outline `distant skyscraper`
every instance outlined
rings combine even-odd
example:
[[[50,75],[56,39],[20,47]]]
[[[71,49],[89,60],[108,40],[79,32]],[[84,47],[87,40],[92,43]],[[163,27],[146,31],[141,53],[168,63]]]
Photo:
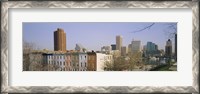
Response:
[[[175,34],[175,59],[177,62],[177,34]]]
[[[158,46],[154,43],[151,42],[147,42],[147,49],[146,47],[147,52],[152,52],[158,50]]]
[[[117,50],[121,51],[122,43],[122,36],[116,36],[116,50]]]
[[[63,29],[59,28],[58,27],[57,31],[54,31],[54,51],[66,51],[66,34]]]
[[[112,44],[111,46],[112,50],[116,50],[116,44]]]
[[[75,50],[78,51],[82,52],[86,51],[86,47],[85,49],[81,44],[76,44]]]
[[[157,52],[158,48],[158,45],[155,44],[155,49]]]
[[[146,51],[147,50],[147,46],[145,44],[143,47],[143,51]]]
[[[106,53],[110,53],[111,49],[111,46],[104,46],[102,47],[101,48],[101,52]]]
[[[142,55],[144,58],[146,55],[146,51],[147,47],[148,46],[144,45],[142,51],[143,52]]]
[[[167,57],[171,57],[172,55],[172,42],[169,38],[168,41],[166,43],[165,50],[165,54]]]
[[[148,56],[153,56],[161,54],[160,53],[158,49],[158,45],[152,42],[147,42],[146,47],[146,51],[145,51]]]
[[[141,41],[137,40],[133,40],[131,43],[132,45],[132,49],[131,50],[132,54],[134,54],[140,51],[141,51]]]
[[[127,47],[125,46],[124,45],[121,49],[121,54],[122,56],[126,56],[127,52]]]
[[[129,44],[128,47],[128,53],[130,54],[131,53],[132,45],[133,44]]]

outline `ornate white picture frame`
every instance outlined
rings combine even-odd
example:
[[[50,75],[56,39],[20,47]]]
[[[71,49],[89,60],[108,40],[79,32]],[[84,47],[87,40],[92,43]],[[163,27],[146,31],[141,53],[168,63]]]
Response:
[[[1,76],[2,81],[1,86],[1,93],[74,93],[78,92],[85,93],[137,93],[199,93],[199,8],[198,1],[163,1],[159,2],[147,1],[84,1],[80,2],[72,1],[2,1],[1,4],[1,59]],[[10,61],[9,54],[10,54],[9,49],[9,18],[10,14],[9,13],[9,9],[15,9],[17,8],[128,8],[175,8],[177,9],[190,8],[192,11],[192,62],[191,60],[192,66],[192,85],[190,86],[9,86],[9,59]]]

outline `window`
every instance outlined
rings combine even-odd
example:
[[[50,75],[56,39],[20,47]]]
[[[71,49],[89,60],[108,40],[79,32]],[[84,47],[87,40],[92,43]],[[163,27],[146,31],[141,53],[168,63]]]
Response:
[[[63,64],[65,65],[65,61]]]
[[[81,63],[81,68],[82,66],[82,61]]]
[[[86,55],[85,58],[86,60]]]
[[[62,65],[62,62],[60,62],[60,65]]]
[[[85,63],[85,68],[86,66],[86,61]]]

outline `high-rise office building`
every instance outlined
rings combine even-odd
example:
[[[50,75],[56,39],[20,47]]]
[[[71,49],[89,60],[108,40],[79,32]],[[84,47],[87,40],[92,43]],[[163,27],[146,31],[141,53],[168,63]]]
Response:
[[[128,54],[132,53],[131,52],[132,46],[132,44],[128,44]]]
[[[145,51],[147,50],[147,45],[144,45],[142,50]]]
[[[112,44],[111,46],[112,50],[116,50],[116,44]]]
[[[75,50],[77,51],[84,52],[88,50],[82,46],[82,45],[78,43],[77,45],[76,43]]]
[[[170,57],[172,56],[172,42],[169,38],[167,42],[166,41],[165,52],[165,56]]]
[[[121,54],[122,56],[126,56],[127,52],[127,47],[126,46],[122,46],[121,50]]]
[[[153,56],[161,54],[160,53],[158,49],[158,45],[152,42],[147,42],[146,47],[146,51],[145,51],[148,56]]]
[[[66,34],[63,29],[59,28],[55,31],[54,32],[54,51],[66,51]]]
[[[147,49],[146,47],[147,52],[151,52],[150,53],[158,50],[158,45],[154,44],[156,43],[151,42],[147,42]]]
[[[133,40],[131,43],[132,45],[132,49],[131,50],[132,54],[139,53],[137,52],[141,51],[141,41],[137,40]]]
[[[116,50],[117,50],[121,51],[122,43],[122,36],[116,36]]]
[[[177,62],[177,34],[175,34],[175,59]]]
[[[104,46],[102,47],[101,48],[101,52],[106,53],[110,53],[111,51],[111,46]]]
[[[158,45],[155,44],[155,49],[157,52],[158,48]]]

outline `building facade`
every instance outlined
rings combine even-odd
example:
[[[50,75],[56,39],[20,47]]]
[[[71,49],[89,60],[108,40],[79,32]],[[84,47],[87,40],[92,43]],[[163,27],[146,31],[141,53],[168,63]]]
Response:
[[[66,70],[65,67],[66,62],[65,59],[65,54],[63,53],[46,53],[42,54],[45,55],[46,59],[45,57],[46,60],[45,61],[49,62],[47,63],[48,65],[48,70],[57,71],[65,71]]]
[[[146,49],[147,53],[150,54],[152,54],[155,50],[156,52],[156,44],[152,42],[147,42]]]
[[[72,67],[72,71],[79,71],[79,53],[75,53],[77,52],[73,53],[72,52],[71,62],[72,60],[71,65]]]
[[[94,52],[88,52],[87,55],[88,56],[87,59],[88,63],[87,61],[87,71],[96,71],[97,68],[96,63],[96,53]]]
[[[152,42],[147,42],[146,47],[146,52],[145,50],[146,55],[151,56],[160,56],[161,55],[161,51],[158,49],[158,45]]]
[[[87,71],[87,61],[88,63],[87,58],[87,53],[81,52],[83,53],[79,53],[79,71]]]
[[[116,50],[117,50],[121,51],[122,43],[123,39],[122,41],[122,36],[116,36]]]
[[[33,71],[99,71],[97,70],[101,71],[105,70],[103,68],[105,62],[111,63],[113,60],[113,55],[109,54],[92,52],[69,52],[51,51],[44,52],[40,51],[42,52],[34,52],[30,54],[30,61],[33,65],[30,66],[30,70]]]
[[[65,63],[66,61],[65,66],[65,70],[68,71],[72,71],[73,69],[72,64],[73,66],[72,61],[72,54],[70,53],[66,53],[65,58]]]
[[[111,46],[112,50],[116,50],[116,44],[112,44]]]
[[[75,50],[81,52],[85,52],[86,51],[86,47],[85,49],[81,44],[76,44]]]
[[[166,41],[165,52],[165,56],[167,57],[171,57],[172,55],[172,42],[169,38],[167,42]]]
[[[108,54],[96,53],[96,57],[97,57],[96,61],[97,65],[97,71],[104,71],[105,69],[105,63],[113,63],[113,56]]]
[[[175,57],[175,61],[177,61],[177,34],[175,34],[175,55],[174,53]]]
[[[54,51],[66,51],[66,34],[63,29],[59,28],[55,31],[54,32]]]
[[[105,46],[101,47],[101,52],[104,53],[108,53],[108,55],[111,51],[111,46]]]
[[[133,54],[137,53],[141,51],[141,41],[137,40],[133,40],[131,43],[131,53]]]
[[[121,51],[121,56],[126,56],[127,54],[127,47],[126,46],[122,46]]]
[[[128,44],[128,54],[131,54],[132,44]]]

